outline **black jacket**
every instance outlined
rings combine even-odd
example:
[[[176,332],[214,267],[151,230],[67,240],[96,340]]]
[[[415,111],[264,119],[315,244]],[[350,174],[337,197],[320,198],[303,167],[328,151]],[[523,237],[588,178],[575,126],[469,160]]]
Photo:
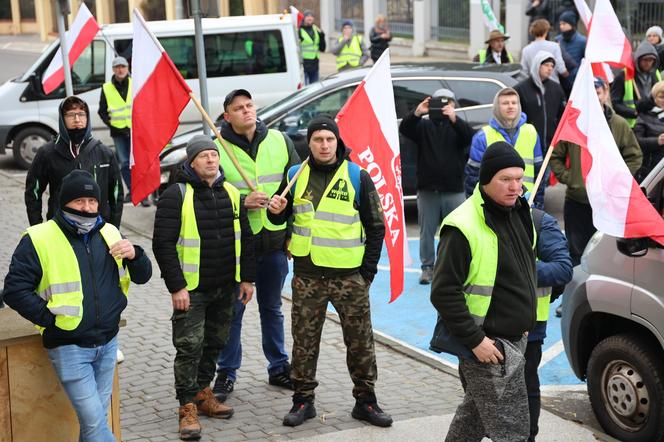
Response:
[[[294,274],[313,278],[342,276],[352,274],[358,271],[366,281],[371,282],[377,272],[377,265],[380,257],[385,230],[382,208],[378,194],[372,179],[366,170],[360,170],[360,190],[359,207],[355,204],[359,213],[365,236],[365,249],[361,267],[352,269],[345,269],[322,267],[316,265],[311,261],[310,256],[302,257],[294,257]],[[311,170],[306,192],[312,196],[311,202],[316,210],[324,192],[341,164],[346,161],[349,153],[341,139],[339,139],[337,150],[337,163],[329,165],[319,165],[310,155],[309,164]],[[291,191],[286,196],[288,204],[285,210],[279,215],[274,215],[268,211],[268,217],[272,223],[281,223],[291,217],[293,200]],[[288,183],[285,178],[277,193],[281,193]]]
[[[114,152],[92,136],[90,132],[89,108],[85,107],[88,114],[88,123],[85,136],[78,149],[72,145],[62,115],[62,108],[59,109],[60,121],[60,131],[56,138],[39,148],[27,174],[25,191],[24,195],[28,219],[31,226],[43,222],[42,205],[42,196],[47,187],[49,191],[48,207],[46,219],[51,219],[57,211],[60,190],[62,179],[74,169],[81,169],[90,172],[95,178],[100,188],[99,212],[105,220],[119,228],[121,220],[124,196],[118,164]]]
[[[487,225],[495,232],[498,238],[498,265],[491,303],[482,328],[476,325],[468,310],[463,293],[464,283],[467,277],[472,257],[469,244],[465,237],[457,228],[445,227],[441,230],[440,239],[431,292],[431,301],[453,336],[469,349],[477,347],[485,336],[498,337],[514,340],[520,338],[524,332],[532,329],[536,322],[536,274],[535,255],[532,248],[533,240],[533,226],[530,212],[526,200],[521,197],[513,208],[508,208],[497,205],[482,192],[484,212]]]
[[[105,125],[109,127],[111,137],[122,136],[130,136],[131,128],[122,128],[122,129],[111,126],[110,121],[110,116],[108,110],[108,105],[105,94],[104,95],[103,88],[100,94],[100,99],[98,113]],[[115,76],[112,76],[111,82],[115,87],[122,98],[125,100],[128,92],[129,76],[125,77],[125,79],[121,81],[116,80]]]
[[[387,39],[382,38],[381,33],[382,35],[383,31],[376,30],[376,27],[372,27],[370,31],[370,43],[371,41],[370,54],[371,58],[375,63],[385,50],[389,47],[389,43],[392,39],[392,35]]]
[[[634,61],[636,72],[633,80],[635,88],[640,93],[640,100],[636,90],[634,92],[634,98],[636,109],[632,109],[625,104],[623,99],[625,88],[625,71],[621,70],[615,77],[613,83],[611,83],[611,99],[614,111],[619,115],[625,118],[636,118],[640,112],[644,109],[651,100],[651,88],[658,81],[656,72],[659,61],[657,60],[650,73],[645,74],[640,71],[638,64],[640,58],[647,55],[654,56],[658,59],[658,54],[654,46],[645,40],[637,48],[634,54]],[[641,77],[645,75],[649,78],[646,85]]]
[[[470,125],[458,116],[454,125],[447,119],[434,122],[429,119],[417,117],[413,112],[406,116],[401,123],[399,129],[402,134],[415,142],[417,149],[417,189],[441,191],[446,192],[463,192],[464,176],[464,168],[468,158],[468,149],[475,131]]]
[[[664,133],[664,110],[655,107],[648,111],[639,114],[634,129],[634,133],[643,152],[643,161],[642,166],[636,174],[637,181],[641,182],[650,172],[664,157],[664,145],[658,144],[658,136]]]
[[[559,83],[551,80],[547,80],[542,83],[545,91],[543,94],[532,78],[528,77],[517,84],[514,88],[519,94],[522,111],[526,114],[528,123],[533,124],[540,136],[541,141],[547,143],[541,147],[545,153],[553,137],[559,121],[565,107],[565,94]]]
[[[87,235],[79,235],[73,226],[62,217],[62,212],[58,211],[55,219],[72,246],[79,265],[83,295],[83,317],[78,327],[70,332],[55,327],[55,316],[46,308],[47,302],[36,294],[36,289],[43,274],[37,253],[31,239],[28,235],[23,236],[12,257],[4,288],[4,299],[8,306],[14,309],[22,316],[33,323],[46,328],[43,334],[43,344],[47,348],[73,344],[83,346],[104,345],[117,334],[121,313],[127,305],[127,298],[119,288],[119,279],[116,262],[109,254],[107,246],[99,231],[105,222],[99,218],[96,227]],[[152,276],[151,263],[141,247],[134,244],[136,255],[133,260],[123,260],[130,273],[132,283],[145,284]]]
[[[223,185],[224,179],[223,172],[211,187],[205,182],[201,181],[192,169],[185,163],[178,181],[191,184],[194,190],[194,210],[199,234],[201,239],[199,285],[196,290],[204,291],[227,287],[235,283],[235,254],[232,204],[228,194]],[[187,286],[179,261],[176,248],[181,226],[181,212],[183,197],[178,184],[173,184],[163,193],[158,202],[154,226],[152,248],[169,293],[174,293]],[[246,282],[255,282],[255,264],[253,239],[242,197],[240,217],[242,231],[241,244],[241,281]]]

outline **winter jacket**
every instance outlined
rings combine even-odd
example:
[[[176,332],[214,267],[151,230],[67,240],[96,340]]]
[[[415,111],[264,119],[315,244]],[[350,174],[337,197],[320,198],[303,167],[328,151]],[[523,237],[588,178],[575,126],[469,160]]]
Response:
[[[625,83],[625,71],[621,70],[615,77],[613,83],[611,83],[611,99],[613,108],[617,114],[625,118],[636,118],[639,112],[648,106],[645,104],[650,101],[651,91],[653,85],[658,81],[656,72],[657,72],[658,61],[655,62],[652,70],[648,73],[642,72],[639,67],[639,59],[644,56],[649,55],[655,56],[659,60],[657,52],[654,46],[647,41],[643,41],[634,53],[635,66],[636,70],[635,77],[632,81],[638,90],[639,95],[637,97],[637,90],[634,91],[634,98],[636,109],[629,107],[624,103]]]
[[[36,290],[43,274],[39,258],[29,235],[23,235],[12,257],[4,288],[4,299],[7,304],[25,318],[35,324],[45,328],[43,335],[43,345],[48,348],[72,344],[87,347],[104,345],[117,334],[121,313],[127,305],[127,298],[119,287],[118,267],[99,231],[105,222],[99,217],[96,225],[88,234],[82,235],[62,216],[62,212],[58,211],[54,219],[71,245],[78,262],[81,278],[83,297],[83,314],[81,322],[74,330],[66,331],[55,326],[55,316],[46,307],[47,301],[38,296]],[[124,259],[124,263],[129,271],[132,282],[139,284],[145,284],[152,276],[151,263],[141,247],[134,244],[136,256],[133,260]]]
[[[126,137],[130,136],[131,128],[117,128],[110,125],[110,118],[106,96],[103,91],[100,94],[100,100],[98,114],[106,126],[109,127],[111,137],[125,136]],[[128,92],[129,76],[125,77],[122,81],[118,81],[113,75],[111,81],[113,85],[114,85],[122,99],[125,100]]]
[[[550,9],[549,0],[541,0],[538,6],[534,6],[532,0],[530,0],[525,13],[529,18],[529,26],[533,22],[538,19],[543,19],[550,20]]]
[[[440,121],[434,121],[416,116],[413,112],[406,116],[400,124],[399,131],[405,136],[413,140],[417,148],[417,189],[430,190],[445,192],[462,192],[464,167],[468,157],[468,150],[474,131],[470,125],[458,116],[454,124],[447,118]]]
[[[657,138],[664,133],[664,110],[654,106],[650,111],[644,113],[640,113],[637,119],[636,124],[633,130],[643,153],[643,159],[642,166],[636,174],[637,181],[641,182],[650,172],[664,157],[664,145],[660,145]]]
[[[541,50],[534,58],[530,70],[530,76],[517,84],[514,88],[519,95],[522,111],[526,114],[527,122],[535,126],[541,140],[545,143],[543,148],[547,149],[556,129],[565,107],[565,95],[561,85],[549,79],[542,81],[539,72],[539,68],[544,60],[552,58],[552,54]]]
[[[99,212],[106,221],[118,227],[120,226],[124,197],[119,168],[114,152],[92,136],[89,115],[89,110],[86,104],[85,110],[88,115],[86,131],[83,140],[78,148],[72,145],[62,115],[62,107],[59,108],[59,133],[56,138],[39,148],[27,174],[25,191],[24,195],[28,219],[31,226],[43,222],[42,205],[42,196],[47,187],[49,191],[48,206],[46,220],[51,219],[57,211],[60,190],[62,179],[74,169],[81,169],[90,172],[94,177],[100,188]]]
[[[570,71],[570,76],[565,79],[569,84],[573,84],[582,59],[584,58],[587,38],[575,30],[570,35],[558,34],[555,38],[563,50],[567,52],[578,66]]]
[[[344,46],[348,46],[352,39],[359,35],[353,32],[349,40],[341,40],[337,39],[332,42],[331,53],[335,55],[335,56],[339,56]],[[368,52],[365,46],[364,41],[360,35],[360,49],[362,54],[359,62],[359,66],[363,66],[368,59]],[[351,67],[348,64],[346,68],[347,69]]]
[[[484,49],[479,50],[481,51],[485,51],[485,59],[484,64],[497,64],[493,57],[491,48],[492,47],[488,46]],[[514,58],[508,53],[507,48],[503,48],[501,52],[501,64],[506,64],[513,63]],[[480,62],[480,51],[472,59],[473,62]]]
[[[359,268],[347,269],[323,267],[315,265],[311,260],[310,256],[294,257],[293,271],[295,275],[315,278],[328,277],[340,277],[359,272],[366,281],[371,282],[377,272],[377,265],[380,258],[385,230],[383,212],[379,196],[372,179],[366,170],[360,170],[359,208],[356,202],[355,207],[359,213],[365,236],[365,248],[361,266]],[[323,193],[330,183],[340,165],[347,160],[350,152],[339,137],[337,149],[337,162],[330,165],[323,165],[316,163],[312,156],[309,157],[310,174],[306,191],[307,195],[311,195],[311,201],[315,209],[317,208]],[[290,191],[286,196],[288,203],[286,209],[281,213],[277,215],[267,212],[269,220],[276,224],[282,223],[291,218],[293,211],[293,195]],[[287,185],[287,176],[281,184],[277,193],[280,194]]]
[[[388,30],[384,29],[376,29],[376,27],[372,27],[370,33],[370,43],[371,41],[370,54],[371,58],[375,63],[385,50],[389,47],[389,43],[392,39],[391,32],[389,38],[385,39],[380,35]]]
[[[268,136],[268,128],[262,121],[257,120],[255,135],[251,142],[243,135],[236,134],[229,123],[225,121],[222,122],[220,132],[224,140],[226,140],[242,149],[255,161],[260,143]],[[290,229],[274,231],[263,229],[254,238],[255,251],[256,257],[272,251],[279,250],[284,250],[286,239],[290,237]],[[288,156],[288,161],[283,173],[285,177],[287,172],[292,166],[301,162],[292,141],[287,135],[282,133],[287,146]],[[267,197],[271,198],[272,194]]]
[[[200,246],[199,284],[196,291],[209,291],[230,286],[235,283],[235,254],[233,221],[234,217],[231,201],[227,192],[223,186],[224,176],[222,171],[211,187],[199,178],[186,162],[178,178],[178,182],[191,184],[194,190],[193,201],[196,222],[201,241]],[[181,227],[183,195],[178,184],[174,184],[167,188],[159,200],[155,217],[152,248],[168,291],[173,294],[187,286],[180,264],[176,249]],[[253,237],[242,197],[241,202],[240,219],[242,232],[241,239],[241,281],[246,282],[255,282],[255,263]]]
[[[566,198],[584,204],[589,204],[581,169],[581,151],[578,145],[565,141],[560,141],[554,148],[550,161],[551,170],[560,182],[567,185]],[[615,114],[611,108],[604,106],[605,117],[608,123],[621,155],[632,174],[635,174],[642,164],[643,155],[635,136],[625,119]]]
[[[319,59],[302,59],[304,72],[315,72],[319,70]],[[319,34],[319,52],[325,52],[326,48],[326,39],[325,34],[320,28],[316,27]],[[314,39],[314,26],[310,26],[300,25],[300,31],[298,31],[299,40],[302,41],[303,39],[300,33],[302,31],[306,32],[310,36],[313,41]]]
[[[536,279],[535,256],[533,248],[533,226],[529,208],[526,199],[520,198],[515,206],[509,208],[496,204],[479,188],[484,202],[483,206],[486,223],[496,234],[498,241],[498,261],[495,281],[490,306],[482,326],[478,326],[469,312],[463,290],[469,271],[472,256],[469,244],[463,233],[455,227],[445,226],[441,229],[440,238],[430,297],[432,303],[454,338],[471,350],[482,342],[485,336],[516,340],[520,338],[524,332],[532,329],[536,322]]]
[[[560,82],[559,76],[563,74],[566,70],[566,65],[562,55],[560,46],[554,42],[546,40],[535,40],[524,47],[521,53],[521,58],[522,72],[524,76],[529,76],[531,71],[532,61],[535,56],[541,51],[545,51],[550,53],[553,55],[555,62],[555,67],[550,79],[557,82]]]

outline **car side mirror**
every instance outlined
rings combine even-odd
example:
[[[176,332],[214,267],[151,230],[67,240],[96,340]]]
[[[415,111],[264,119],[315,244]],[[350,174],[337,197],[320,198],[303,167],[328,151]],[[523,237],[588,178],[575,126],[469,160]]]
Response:
[[[650,243],[649,238],[617,238],[617,248],[619,252],[629,257],[640,257],[644,256],[648,253],[649,243]]]

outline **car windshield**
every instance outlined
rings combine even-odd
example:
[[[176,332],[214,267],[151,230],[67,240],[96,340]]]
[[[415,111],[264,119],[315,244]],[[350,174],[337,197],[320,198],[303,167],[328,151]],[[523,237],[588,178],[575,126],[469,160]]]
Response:
[[[257,113],[258,118],[264,121],[269,121],[275,112],[281,112],[285,103],[298,101],[303,98],[317,94],[319,90],[321,90],[323,86],[321,82],[317,82],[306,86],[290,95],[272,104],[259,109]]]

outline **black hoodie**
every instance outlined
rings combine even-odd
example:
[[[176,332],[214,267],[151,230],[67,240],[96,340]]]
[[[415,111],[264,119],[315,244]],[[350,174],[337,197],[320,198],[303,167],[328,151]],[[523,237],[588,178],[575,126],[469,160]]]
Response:
[[[71,142],[69,132],[65,125],[61,103],[59,109],[59,133],[56,138],[39,148],[27,174],[25,191],[24,195],[28,219],[31,226],[43,222],[42,201],[42,196],[47,187],[49,191],[48,207],[46,219],[52,219],[58,208],[58,197],[62,179],[74,169],[86,170],[92,174],[100,188],[99,212],[105,220],[119,228],[122,214],[124,194],[118,164],[113,151],[91,135],[90,117],[89,110],[86,103],[84,111],[88,114],[87,125],[81,143],[77,147]]]
[[[659,59],[656,48],[652,44],[647,41],[643,41],[637,48],[634,54],[634,60],[636,72],[635,77],[633,81],[638,92],[634,90],[634,98],[636,109],[629,107],[624,103],[623,99],[625,88],[625,71],[621,70],[616,76],[611,86],[611,99],[614,110],[619,115],[627,119],[637,117],[639,112],[648,110],[647,104],[650,100],[651,88],[658,81],[656,72],[659,63]],[[639,67],[639,59],[647,55],[654,56],[656,60],[650,72],[643,72]]]

